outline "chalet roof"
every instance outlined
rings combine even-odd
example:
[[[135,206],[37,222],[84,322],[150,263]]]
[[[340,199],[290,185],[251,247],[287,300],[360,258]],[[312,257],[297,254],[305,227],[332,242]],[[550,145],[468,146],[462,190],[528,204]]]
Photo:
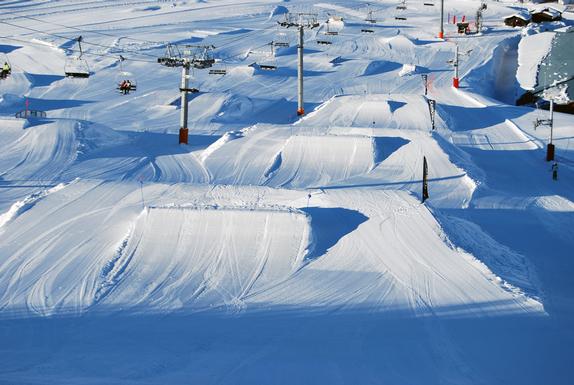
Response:
[[[562,13],[561,11],[556,9],[552,7],[545,7],[543,8],[533,9],[529,11],[532,14],[541,14],[543,13],[553,17],[560,17]]]
[[[518,12],[520,13],[515,13],[505,17],[505,20],[510,19],[514,17],[521,19],[525,21],[530,21],[531,19],[531,14],[527,12]]]

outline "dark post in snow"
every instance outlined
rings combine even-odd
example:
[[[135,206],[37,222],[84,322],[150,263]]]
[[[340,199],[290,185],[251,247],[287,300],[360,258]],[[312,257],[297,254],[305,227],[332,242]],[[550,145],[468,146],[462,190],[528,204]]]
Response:
[[[428,180],[427,182],[428,174],[428,167],[426,157],[425,155],[423,158],[423,170],[422,191],[422,203],[424,203],[426,199],[430,198],[429,197],[428,188]]]
[[[436,100],[428,99],[429,108],[431,123],[431,127],[434,132],[435,129],[435,125],[436,105]]]
[[[421,76],[423,80],[424,86],[424,95],[427,96],[428,92],[428,75],[426,74],[422,74]]]
[[[554,102],[552,98],[550,101],[550,117],[549,121],[550,131],[550,140],[547,146],[547,156],[546,160],[549,161],[553,161],[554,159],[555,151],[555,147],[553,143],[553,116]]]

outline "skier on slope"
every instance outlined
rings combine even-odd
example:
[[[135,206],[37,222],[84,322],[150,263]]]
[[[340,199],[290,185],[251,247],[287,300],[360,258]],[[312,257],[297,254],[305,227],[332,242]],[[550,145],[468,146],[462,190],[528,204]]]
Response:
[[[558,181],[558,163],[556,162],[554,162],[552,166],[552,179],[556,181],[557,179]]]
[[[9,75],[11,74],[11,68],[7,61],[5,62],[0,73],[0,78],[4,79]]]

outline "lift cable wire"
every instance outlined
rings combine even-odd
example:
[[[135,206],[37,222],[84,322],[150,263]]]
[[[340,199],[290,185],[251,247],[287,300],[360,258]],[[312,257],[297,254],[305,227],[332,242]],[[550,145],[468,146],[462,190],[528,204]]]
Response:
[[[84,44],[108,49],[109,50],[116,50],[129,53],[146,56],[153,57],[157,57],[154,55],[148,54],[140,51],[123,49],[118,47],[114,47],[96,43],[86,41],[82,41]],[[68,40],[74,40],[69,37],[61,35],[55,33],[47,32],[36,29],[29,27],[22,26],[14,24],[4,21],[0,21],[2,23],[23,29],[51,36],[61,39]],[[2,38],[8,38],[7,36]]]

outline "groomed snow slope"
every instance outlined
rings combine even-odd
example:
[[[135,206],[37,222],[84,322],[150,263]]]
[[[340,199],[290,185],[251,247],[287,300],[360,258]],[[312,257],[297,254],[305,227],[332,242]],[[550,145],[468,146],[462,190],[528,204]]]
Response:
[[[41,314],[67,314],[115,307],[150,312],[226,307],[275,306],[319,307],[348,306],[381,311],[387,306],[410,309],[416,313],[458,314],[531,312],[544,313],[539,303],[521,294],[518,289],[499,285],[499,279],[470,255],[451,246],[428,210],[407,194],[392,192],[334,191],[312,197],[314,205],[296,208],[306,200],[302,193],[265,188],[219,187],[188,187],[184,185],[154,185],[143,190],[147,206],[142,212],[138,184],[76,182],[47,194],[27,210],[16,215],[3,228],[5,241],[0,253],[11,256],[0,265],[1,304],[4,314],[20,314],[25,310]],[[84,211],[81,216],[69,217],[79,207]]]
[[[445,24],[447,39],[435,38],[439,8],[408,1],[406,11],[396,10],[396,0],[371,3],[377,23],[366,23],[366,3],[340,0],[312,4],[306,0],[274,1],[203,0],[162,2],[153,0],[53,1],[0,2],[2,36],[0,60],[9,59],[14,72],[0,87],[0,383],[173,384],[488,384],[568,384],[572,370],[568,357],[574,356],[574,264],[572,258],[574,215],[574,125],[571,115],[555,113],[554,137],[559,165],[559,181],[552,180],[544,149],[549,137],[549,127],[533,128],[533,120],[547,118],[547,112],[507,105],[491,97],[513,88],[502,79],[517,65],[518,30],[503,26],[502,17],[516,11],[517,4],[489,2],[482,35],[458,35],[453,24]],[[215,45],[216,68],[227,70],[223,77],[195,69],[189,82],[201,92],[189,95],[189,145],[178,145],[181,69],[160,66],[156,59],[165,54],[166,43]],[[285,12],[318,12],[319,27],[305,32],[305,117],[296,116],[297,51],[295,30],[277,27]],[[62,73],[79,34],[91,72],[89,79],[66,79]],[[445,4],[445,14],[471,17],[476,11],[477,1],[459,0]],[[122,96],[115,87],[124,69],[137,81],[137,91]],[[461,90],[451,88],[455,43],[464,54],[460,66]],[[45,111],[47,119],[14,119],[27,102],[30,108]],[[423,157],[428,161],[430,199],[421,204]],[[324,35],[327,17],[342,16],[337,35]],[[270,41],[289,43],[270,56]],[[434,132],[428,100],[437,101]],[[278,65],[277,71],[266,71],[252,63]],[[428,75],[428,93],[425,97],[421,74]],[[322,37],[333,41],[329,46],[316,43]]]

